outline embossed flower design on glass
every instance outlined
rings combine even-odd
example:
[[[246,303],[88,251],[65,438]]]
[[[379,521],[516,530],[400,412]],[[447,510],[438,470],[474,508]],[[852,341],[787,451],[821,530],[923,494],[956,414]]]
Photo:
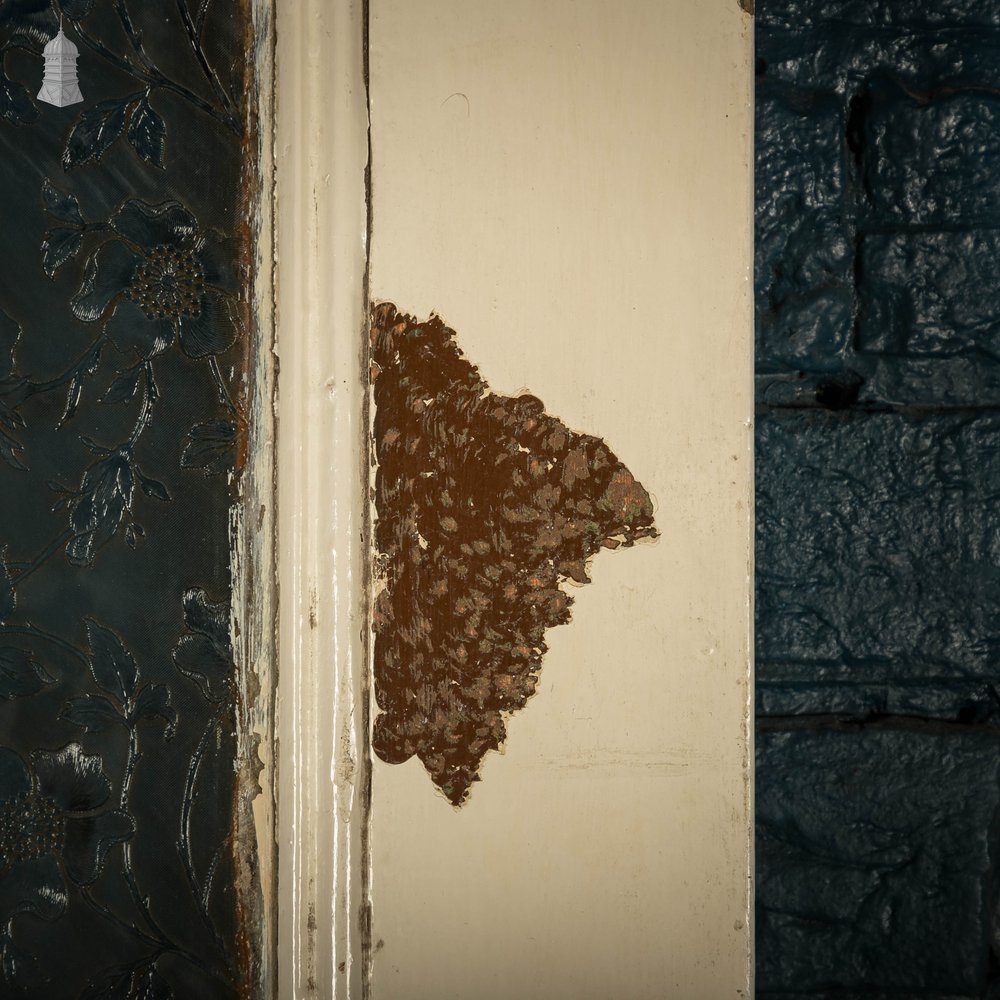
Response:
[[[79,885],[89,885],[100,875],[109,848],[130,838],[134,824],[125,812],[104,809],[112,791],[99,756],[86,754],[79,744],[71,743],[57,751],[35,750],[28,766],[16,752],[0,747],[0,920],[5,922],[20,913],[30,912],[50,921],[61,915],[67,904],[67,880]]]
[[[229,628],[229,602],[212,602],[202,588],[192,588],[183,594],[183,614],[187,632],[181,636],[173,652],[173,659],[179,671],[194,680],[208,701],[219,703],[232,697],[233,656]]]
[[[144,358],[154,357],[178,340],[183,351],[194,359],[218,354],[232,345],[238,333],[238,319],[231,287],[231,277],[222,238],[201,230],[195,217],[179,203],[169,202],[154,206],[135,199],[124,202],[107,225],[113,234],[86,261],[83,282],[72,303],[73,313],[84,322],[106,322],[106,333],[122,352]]]

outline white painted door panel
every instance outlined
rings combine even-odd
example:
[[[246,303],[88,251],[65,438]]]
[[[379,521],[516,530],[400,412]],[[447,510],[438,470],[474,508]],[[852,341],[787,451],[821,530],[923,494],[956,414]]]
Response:
[[[370,100],[373,156],[371,294],[423,319],[436,311],[458,334],[460,346],[497,393],[530,391],[573,430],[600,435],[654,496],[659,541],[595,557],[590,585],[574,591],[573,622],[549,632],[538,692],[509,722],[505,752],[488,756],[468,803],[456,811],[431,784],[417,759],[395,767],[374,760],[371,823],[374,1000],[624,1000],[746,997],[751,994],[750,870],[751,866],[750,704],[752,440],[751,427],[751,19],[734,0],[606,3],[601,0],[372,0],[370,8]]]

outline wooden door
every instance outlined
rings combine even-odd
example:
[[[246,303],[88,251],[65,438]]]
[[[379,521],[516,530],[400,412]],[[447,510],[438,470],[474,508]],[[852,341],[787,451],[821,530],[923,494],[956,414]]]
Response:
[[[280,646],[278,721],[279,977],[284,995],[392,998],[719,998],[751,995],[751,599],[752,565],[751,18],[736,1],[674,2],[374,0],[278,8],[277,80]],[[557,525],[548,613],[562,615],[558,591],[572,597],[571,620],[537,633],[483,586],[493,552],[531,532],[534,542],[496,557],[511,576],[510,606],[535,608],[519,558]],[[633,530],[654,521],[657,539],[620,531],[593,551],[581,542],[612,482],[593,462],[608,453]],[[476,480],[475,468],[514,468],[495,490],[521,489],[508,447],[545,467],[522,521]],[[516,429],[491,437],[458,419],[481,397],[548,428],[544,455]],[[495,648],[514,650],[525,645],[522,673],[496,666]],[[393,561],[449,566],[436,584]],[[450,475],[461,488],[432,495],[414,481]],[[366,349],[369,306],[393,302],[376,315],[376,345]],[[412,507],[391,508],[401,489],[412,492]],[[415,371],[435,387],[416,399]],[[452,522],[481,532],[451,540]],[[447,387],[427,373],[450,364]],[[564,552],[579,544],[582,570]]]

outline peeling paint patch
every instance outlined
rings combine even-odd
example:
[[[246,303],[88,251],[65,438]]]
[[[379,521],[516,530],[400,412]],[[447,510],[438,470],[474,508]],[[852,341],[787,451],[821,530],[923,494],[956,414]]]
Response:
[[[737,0],[741,9],[752,16],[755,12],[755,0]]]

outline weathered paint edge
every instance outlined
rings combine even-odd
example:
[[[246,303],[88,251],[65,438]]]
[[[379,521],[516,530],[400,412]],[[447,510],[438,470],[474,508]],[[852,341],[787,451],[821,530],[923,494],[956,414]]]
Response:
[[[250,0],[247,46],[250,53],[246,107],[247,129],[244,182],[248,197],[246,222],[249,232],[250,299],[246,309],[249,337],[240,394],[240,409],[247,424],[243,430],[237,496],[229,521],[232,556],[232,634],[237,680],[237,761],[233,839],[242,972],[241,995],[248,999],[273,995],[276,982],[276,861],[274,783],[274,681],[277,652],[274,622],[277,597],[274,558],[276,543],[274,457],[275,411],[273,244],[274,148],[274,25],[272,5],[265,0]]]

